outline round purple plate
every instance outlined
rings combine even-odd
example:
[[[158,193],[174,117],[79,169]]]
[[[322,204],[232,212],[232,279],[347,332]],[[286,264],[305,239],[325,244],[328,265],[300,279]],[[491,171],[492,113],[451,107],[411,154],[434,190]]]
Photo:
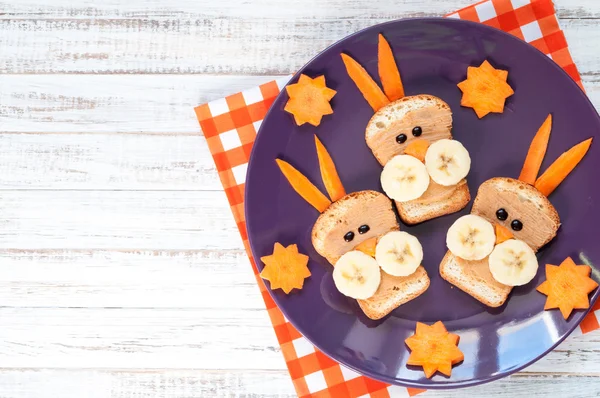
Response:
[[[309,254],[312,276],[305,280],[304,288],[286,295],[280,290],[270,292],[276,303],[293,325],[316,346],[333,359],[365,375],[388,383],[425,388],[446,388],[470,386],[500,378],[525,367],[553,349],[581,322],[587,312],[575,311],[566,322],[557,310],[544,311],[545,296],[534,290],[544,279],[544,263],[558,264],[568,256],[593,267],[593,279],[600,280],[600,247],[598,239],[600,187],[596,182],[600,158],[595,142],[584,160],[550,197],[563,222],[556,239],[538,253],[540,267],[536,278],[526,286],[515,288],[504,306],[492,310],[440,278],[438,270],[440,261],[446,252],[445,237],[449,226],[460,216],[469,213],[471,204],[463,211],[411,227],[401,224],[400,228],[418,237],[424,248],[424,264],[432,283],[423,295],[401,306],[382,321],[371,321],[362,314],[355,301],[339,294],[333,283],[331,265],[316,253],[311,243],[310,231],[319,214],[293,191],[273,161],[279,157],[293,164],[324,192],[312,136],[317,133],[331,154],[347,192],[371,189],[381,191],[379,179],[382,169],[365,143],[364,130],[373,112],[346,73],[340,55],[343,51],[355,58],[373,76],[377,76],[377,37],[382,32],[392,46],[401,72],[407,95],[432,94],[446,100],[453,112],[453,136],[467,147],[473,160],[468,182],[473,198],[480,183],[492,177],[501,176],[517,178],[533,136],[547,115],[553,113],[554,125],[542,172],[567,148],[600,132],[600,119],[589,100],[571,78],[550,59],[519,39],[484,25],[449,19],[413,19],[396,21],[372,27],[352,35],[331,46],[299,71],[310,76],[325,75],[328,86],[338,91],[332,102],[334,114],[326,117],[318,128],[307,125],[297,128],[291,115],[282,110],[288,97],[284,92],[277,98],[262,125],[253,149],[246,182],[246,216],[251,247],[255,258],[271,254],[275,241],[285,244],[297,243],[301,253]],[[454,367],[450,378],[437,374],[431,379],[425,379],[422,369],[405,366],[409,353],[403,341],[414,332],[416,321],[431,322],[442,320],[449,330],[460,335],[460,348],[464,354],[464,362]],[[479,121],[472,109],[460,107],[461,92],[455,85],[465,78],[467,66],[480,64],[486,58],[495,66],[509,71],[509,82],[516,94],[508,99],[504,114],[491,114]]]

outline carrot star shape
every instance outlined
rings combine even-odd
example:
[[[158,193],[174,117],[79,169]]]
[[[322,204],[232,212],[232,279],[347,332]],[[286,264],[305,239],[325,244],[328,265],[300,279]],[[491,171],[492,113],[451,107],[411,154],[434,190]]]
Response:
[[[459,341],[459,336],[448,332],[442,322],[438,321],[432,326],[417,322],[415,334],[405,340],[406,345],[410,348],[411,353],[406,365],[422,366],[427,378],[431,378],[437,371],[447,376],[451,375],[452,365],[456,364],[464,360],[464,355],[457,346]]]
[[[572,259],[569,257],[558,266],[546,264],[546,281],[541,284],[536,290],[547,296],[547,300],[544,308],[545,310],[558,308],[566,320],[574,309],[586,309],[590,306],[588,294],[592,292],[598,285],[595,281],[590,278],[591,271],[591,267],[584,265],[576,265]]]
[[[461,101],[461,106],[473,108],[479,118],[482,118],[491,112],[499,113],[503,112],[506,99],[515,93],[507,82],[508,72],[503,70],[495,69],[486,59],[480,67],[468,67],[467,74],[467,79],[459,83],[458,86],[463,93]]]
[[[323,75],[313,79],[303,74],[302,74],[297,83],[286,86],[286,90],[290,98],[286,104],[284,110],[292,114],[294,117],[296,124],[300,126],[306,123],[317,126],[321,123],[322,117],[334,113],[329,102],[336,94],[335,90],[326,87],[325,77]]]
[[[270,281],[271,289],[273,290],[281,288],[287,295],[295,288],[302,289],[305,278],[309,277],[311,274],[307,266],[309,257],[299,253],[296,244],[289,245],[285,248],[279,243],[275,243],[273,254],[268,256],[261,257],[261,261],[266,265],[260,274],[263,279]]]

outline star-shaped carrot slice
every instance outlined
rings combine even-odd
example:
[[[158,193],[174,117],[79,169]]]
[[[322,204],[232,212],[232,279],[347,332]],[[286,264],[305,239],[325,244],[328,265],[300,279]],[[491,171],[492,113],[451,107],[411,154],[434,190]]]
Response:
[[[295,288],[302,289],[305,277],[306,278],[312,275],[307,266],[309,258],[307,255],[300,254],[296,244],[285,247],[279,243],[275,243],[273,254],[268,256],[260,257],[265,266],[260,274],[263,279],[270,281],[270,285],[272,290],[281,288],[287,295]]]
[[[284,110],[292,114],[297,125],[302,125],[306,123],[317,126],[321,123],[322,117],[334,113],[329,101],[334,97],[336,91],[327,87],[324,75],[312,79],[302,73],[297,83],[286,86],[286,90],[290,98],[286,104]]]
[[[467,79],[458,84],[459,89],[463,92],[461,103],[462,106],[473,108],[479,118],[482,118],[491,112],[498,113],[503,113],[506,99],[515,93],[507,82],[508,72],[503,70],[495,69],[487,60],[482,63],[480,67],[468,67],[467,74]]]
[[[417,322],[415,334],[405,340],[406,345],[410,348],[411,353],[406,365],[419,366],[423,367],[426,377],[431,378],[438,371],[447,376],[451,375],[452,366],[464,360],[464,355],[457,346],[459,341],[459,336],[448,332],[442,322],[440,320],[431,326],[423,323]]]
[[[572,259],[569,257],[558,266],[546,264],[546,281],[541,284],[536,290],[547,296],[547,300],[544,308],[545,310],[558,308],[566,320],[574,309],[587,309],[590,305],[588,296],[598,285],[595,281],[590,278],[591,271],[591,267],[584,265],[576,265]]]

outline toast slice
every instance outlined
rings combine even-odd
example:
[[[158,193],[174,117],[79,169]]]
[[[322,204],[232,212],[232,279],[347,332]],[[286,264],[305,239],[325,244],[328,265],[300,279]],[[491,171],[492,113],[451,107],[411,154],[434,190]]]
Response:
[[[556,210],[544,195],[534,187],[521,181],[510,178],[493,178],[486,181],[480,186],[472,208],[471,213],[482,217],[493,224],[500,224],[512,232],[515,238],[523,241],[536,251],[555,237],[560,226],[560,220]],[[504,304],[512,288],[496,281],[490,273],[487,258],[479,261],[469,261],[458,258],[448,251],[440,265],[440,273],[442,278],[490,307],[497,307]],[[508,213],[508,218],[502,221],[497,219],[496,212],[502,208]],[[519,231],[512,230],[510,225],[513,220],[521,221],[523,228]]]
[[[413,128],[418,126],[422,128],[422,133],[418,138],[427,140],[432,143],[441,139],[452,139],[452,113],[449,105],[440,98],[430,95],[418,95],[404,97],[385,106],[375,113],[366,127],[365,138],[367,144],[382,167],[392,158],[397,155],[402,154],[410,142],[417,138],[412,135]],[[400,134],[405,134],[407,138],[404,143],[398,143],[396,137]]]
[[[408,144],[417,137],[412,136],[412,128],[421,126],[422,134],[417,138],[427,140],[432,143],[441,139],[452,139],[452,113],[448,104],[439,98],[431,95],[416,95],[402,98],[385,106],[374,115],[367,126],[365,136],[366,142],[379,162],[383,166],[396,155],[403,154]],[[396,207],[403,222],[407,224],[415,224],[456,212],[464,208],[470,202],[470,195],[468,186],[465,180],[454,186],[444,187],[431,181],[428,189],[423,196],[415,200],[407,202],[396,202]],[[396,139],[399,134],[403,134],[407,137],[405,142],[399,144]]]
[[[343,254],[352,250],[361,243],[368,239],[381,236],[391,231],[399,230],[399,226],[392,202],[388,197],[381,193],[374,191],[360,191],[345,196],[332,204],[328,209],[323,212],[314,225],[312,232],[312,242],[316,251],[334,265]],[[367,300],[359,300],[359,305],[368,317],[374,320],[380,319],[402,304],[415,298],[424,292],[428,287],[430,282],[426,272],[422,266],[409,277],[394,277],[382,271],[382,278],[379,288],[373,297]],[[368,232],[360,234],[357,229],[365,224],[369,226]],[[343,238],[349,232],[354,232],[354,238],[348,242]]]
[[[420,223],[435,218],[445,215],[454,213],[461,210],[468,205],[471,199],[470,192],[465,179],[454,186],[448,187],[439,185],[431,180],[430,185],[426,192],[420,198],[406,202],[394,201],[399,214],[403,222],[409,225]]]
[[[312,243],[316,251],[334,265],[341,256],[354,248],[367,239],[381,236],[391,231],[398,230],[399,226],[392,202],[388,197],[379,192],[366,190],[348,194],[332,204],[319,216],[312,229]],[[369,229],[368,233],[360,234],[357,230],[361,225],[367,225]],[[346,241],[344,237],[349,232],[354,232],[354,238],[350,241]]]
[[[512,289],[512,287],[501,284],[494,279],[490,271],[487,258],[477,261],[469,261],[456,257],[449,250],[441,261],[440,268],[440,274],[442,278],[466,293],[470,295],[484,304],[491,307],[498,307],[504,304],[508,296]]]
[[[430,284],[430,280],[423,266],[419,266],[414,273],[406,277],[398,277],[392,276],[381,270],[382,276],[380,285],[374,296],[366,300],[358,300],[359,306],[368,318],[374,320],[378,320],[384,317],[401,305],[419,296],[426,291]]]
[[[500,224],[512,232],[515,238],[524,241],[536,252],[555,237],[560,226],[560,219],[558,213],[547,197],[534,187],[526,183],[512,178],[499,177],[486,180],[479,188],[471,212],[484,218],[490,222]],[[507,220],[501,221],[496,218],[496,211],[501,208],[505,209],[508,214]],[[513,220],[521,221],[523,228],[519,231],[512,230],[510,225]]]

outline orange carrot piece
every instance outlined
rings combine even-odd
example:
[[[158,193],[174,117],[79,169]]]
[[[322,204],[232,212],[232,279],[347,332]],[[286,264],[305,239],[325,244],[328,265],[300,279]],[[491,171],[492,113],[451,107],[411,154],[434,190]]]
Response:
[[[425,156],[430,145],[430,141],[423,139],[418,139],[411,142],[405,149],[404,154],[412,156],[418,159],[422,162],[426,161],[425,160]]]
[[[379,75],[385,94],[390,101],[395,101],[405,96],[404,89],[396,62],[393,53],[389,44],[383,35],[379,34],[378,49],[378,69]]]
[[[467,72],[467,79],[457,84],[457,86],[463,93],[461,100],[461,105],[465,107],[469,107],[473,108],[479,118],[482,118],[491,112],[498,113],[503,113],[506,99],[515,93],[507,82],[508,72],[494,69],[489,62],[484,61],[480,67],[468,67]]]
[[[280,243],[276,242],[274,246],[273,255],[260,257],[265,266],[259,275],[264,279],[269,281],[272,290],[281,288],[288,295],[294,288],[299,289],[303,288],[304,279],[310,277],[311,273],[307,266],[309,258],[308,255],[300,254],[295,243],[284,248]]]
[[[486,60],[481,64],[480,68],[485,71],[493,73],[495,76],[506,82],[507,80],[508,75],[508,71],[504,70],[496,69],[489,63],[490,62]]]
[[[499,224],[495,224],[495,228],[496,240],[495,245],[499,244],[507,240],[515,238],[514,237],[514,236],[508,229],[503,226]]]
[[[407,365],[423,367],[426,377],[430,378],[438,371],[447,376],[451,375],[452,366],[464,360],[464,355],[457,346],[459,341],[459,336],[448,332],[442,322],[437,322],[431,326],[418,322],[417,323],[415,334],[406,339],[405,343],[411,351],[410,355],[407,361]]]
[[[280,159],[276,159],[277,164],[284,175],[294,190],[305,200],[320,212],[324,212],[331,204],[331,201],[322,193],[300,172],[288,163]]]
[[[384,93],[373,79],[369,75],[367,71],[356,61],[348,55],[342,53],[341,56],[346,68],[348,74],[374,111],[377,111],[390,102]]]
[[[558,266],[546,264],[546,281],[541,284],[536,290],[548,297],[544,308],[545,310],[558,308],[566,320],[574,309],[588,309],[590,304],[588,296],[598,285],[595,281],[590,278],[591,267],[582,265],[576,265],[574,261],[569,257]]]
[[[301,126],[306,123],[316,126],[320,124],[323,116],[332,114],[333,110],[329,102],[336,94],[335,90],[326,87],[324,76],[320,76],[313,79],[303,74],[302,74],[297,83],[286,86],[286,91],[289,95],[289,99],[284,108],[285,111],[292,114],[297,125]]]
[[[545,155],[549,140],[552,126],[552,116],[550,113],[534,137],[528,151],[527,156],[520,174],[519,180],[534,186],[536,180],[543,160]]]
[[[316,135],[315,136],[315,141],[316,147],[322,179],[326,189],[330,197],[331,201],[335,202],[347,194],[340,179],[334,163],[328,152]]]
[[[588,151],[592,142],[592,138],[588,139],[576,145],[560,156],[535,182],[535,187],[546,196],[549,196],[563,181],[580,162]]]
[[[354,246],[354,250],[357,250],[362,252],[372,257],[375,257],[377,241],[377,237],[373,237],[366,240],[361,243],[355,247]]]

